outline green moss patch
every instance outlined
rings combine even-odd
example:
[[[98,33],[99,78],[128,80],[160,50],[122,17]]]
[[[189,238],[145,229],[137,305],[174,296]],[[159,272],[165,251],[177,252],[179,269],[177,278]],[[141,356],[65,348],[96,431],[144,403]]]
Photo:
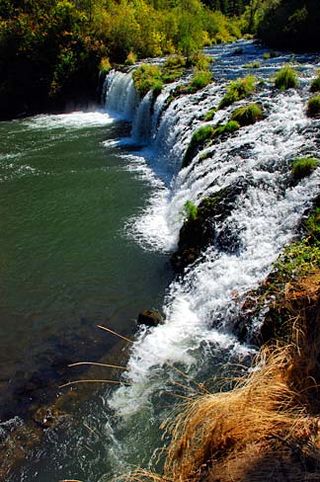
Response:
[[[184,213],[187,220],[188,221],[192,221],[196,219],[197,217],[198,211],[198,207],[191,201],[189,200],[185,202],[184,207]]]
[[[183,160],[182,167],[185,167],[189,165],[193,158],[200,149],[202,147],[211,139],[214,133],[214,129],[211,125],[206,125],[201,127],[196,131],[194,133],[191,139],[190,143],[186,152]]]

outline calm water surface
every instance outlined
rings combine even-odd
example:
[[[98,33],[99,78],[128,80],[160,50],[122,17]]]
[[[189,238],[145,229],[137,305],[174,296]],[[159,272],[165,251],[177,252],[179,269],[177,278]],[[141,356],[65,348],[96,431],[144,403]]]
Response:
[[[0,421],[21,414],[30,403],[47,396],[48,380],[56,380],[56,385],[69,374],[63,372],[68,362],[80,359],[98,359],[114,341],[101,335],[95,325],[102,322],[122,333],[132,333],[138,312],[159,303],[169,276],[167,261],[164,255],[143,251],[126,232],[126,223],[143,208],[151,188],[150,180],[129,168],[132,155],[114,147],[108,147],[105,141],[125,135],[127,126],[113,121],[107,114],[95,112],[39,116],[22,120],[0,123],[0,246],[0,362],[1,366],[0,391]]]

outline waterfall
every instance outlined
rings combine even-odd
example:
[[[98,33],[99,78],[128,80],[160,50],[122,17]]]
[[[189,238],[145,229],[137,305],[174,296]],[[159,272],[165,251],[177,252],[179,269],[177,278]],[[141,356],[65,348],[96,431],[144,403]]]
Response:
[[[174,250],[184,218],[183,207],[188,199],[198,205],[205,197],[227,188],[241,187],[235,191],[233,206],[230,213],[215,226],[216,235],[199,260],[189,267],[182,278],[175,279],[169,287],[163,306],[166,323],[146,332],[141,332],[131,351],[126,379],[131,385],[122,387],[115,391],[109,405],[126,419],[150,409],[150,401],[159,391],[166,389],[170,380],[175,379],[175,372],[168,367],[183,364],[187,371],[210,374],[218,363],[238,360],[252,353],[252,349],[238,341],[234,332],[234,324],[241,309],[240,301],[248,291],[255,288],[271,271],[272,265],[283,249],[294,237],[300,221],[320,190],[320,169],[315,170],[311,176],[298,183],[290,182],[290,162],[301,155],[317,156],[320,144],[319,121],[306,118],[305,105],[308,95],[308,84],[318,66],[316,57],[300,55],[297,66],[302,76],[300,89],[282,93],[274,90],[270,76],[279,66],[288,61],[288,54],[264,62],[255,74],[264,79],[265,85],[254,94],[252,101],[262,103],[266,115],[263,120],[251,126],[241,128],[229,138],[217,141],[197,154],[188,167],[181,169],[182,158],[190,142],[193,132],[204,123],[203,116],[208,110],[217,106],[225,92],[227,79],[246,75],[248,71],[243,64],[262,55],[263,51],[250,42],[243,42],[244,55],[240,59],[232,55],[234,46],[218,47],[207,52],[218,57],[214,67],[217,71],[218,82],[197,93],[176,98],[167,106],[166,101],[172,87],[167,87],[155,101],[151,93],[147,94],[135,111],[132,134],[137,143],[148,143],[148,149],[139,151],[137,155],[144,157],[157,176],[161,172],[158,183],[146,209],[132,220],[128,230],[145,248],[166,251]],[[234,108],[247,102],[243,101],[217,112],[212,123],[226,122]],[[156,169],[161,164],[163,171]]]
[[[128,121],[132,121],[138,104],[139,104],[139,97],[135,89],[132,77],[130,73],[124,73],[113,70],[107,75],[103,89],[105,93],[105,108],[109,113]]]

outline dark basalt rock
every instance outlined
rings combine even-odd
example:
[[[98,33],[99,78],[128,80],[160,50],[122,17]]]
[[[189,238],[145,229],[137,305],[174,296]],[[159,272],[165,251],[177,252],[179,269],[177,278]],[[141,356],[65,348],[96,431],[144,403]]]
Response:
[[[187,219],[181,229],[179,236],[178,248],[171,258],[171,263],[174,269],[178,273],[182,273],[186,267],[198,259],[202,251],[210,245],[215,243],[221,250],[229,252],[235,252],[240,249],[241,244],[236,234],[236,229],[232,229],[230,224],[217,231],[217,225],[223,223],[231,213],[238,195],[247,189],[249,182],[244,178],[240,178],[237,182],[206,198],[199,205],[195,219]]]
[[[138,325],[145,325],[149,327],[153,327],[157,326],[162,323],[163,323],[163,318],[159,311],[153,310],[145,310],[138,315],[138,319],[137,321]]]

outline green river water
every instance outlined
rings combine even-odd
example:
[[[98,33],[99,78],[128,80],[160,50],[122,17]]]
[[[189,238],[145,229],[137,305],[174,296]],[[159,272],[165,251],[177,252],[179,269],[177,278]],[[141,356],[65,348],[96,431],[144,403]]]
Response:
[[[0,419],[2,423],[16,416],[27,419],[33,409],[55,397],[59,383],[73,378],[66,366],[69,362],[84,359],[98,360],[114,345],[114,337],[107,337],[96,328],[96,323],[103,323],[123,334],[131,334],[135,329],[135,320],[140,310],[160,305],[170,274],[166,256],[143,250],[127,232],[126,225],[144,206],[151,188],[150,182],[130,167],[130,152],[106,145],[105,142],[128,134],[129,126],[111,120],[105,113],[75,113],[58,116],[50,115],[0,123],[0,223],[0,362],[1,366],[0,393],[1,408]],[[57,480],[47,476],[36,480]]]

